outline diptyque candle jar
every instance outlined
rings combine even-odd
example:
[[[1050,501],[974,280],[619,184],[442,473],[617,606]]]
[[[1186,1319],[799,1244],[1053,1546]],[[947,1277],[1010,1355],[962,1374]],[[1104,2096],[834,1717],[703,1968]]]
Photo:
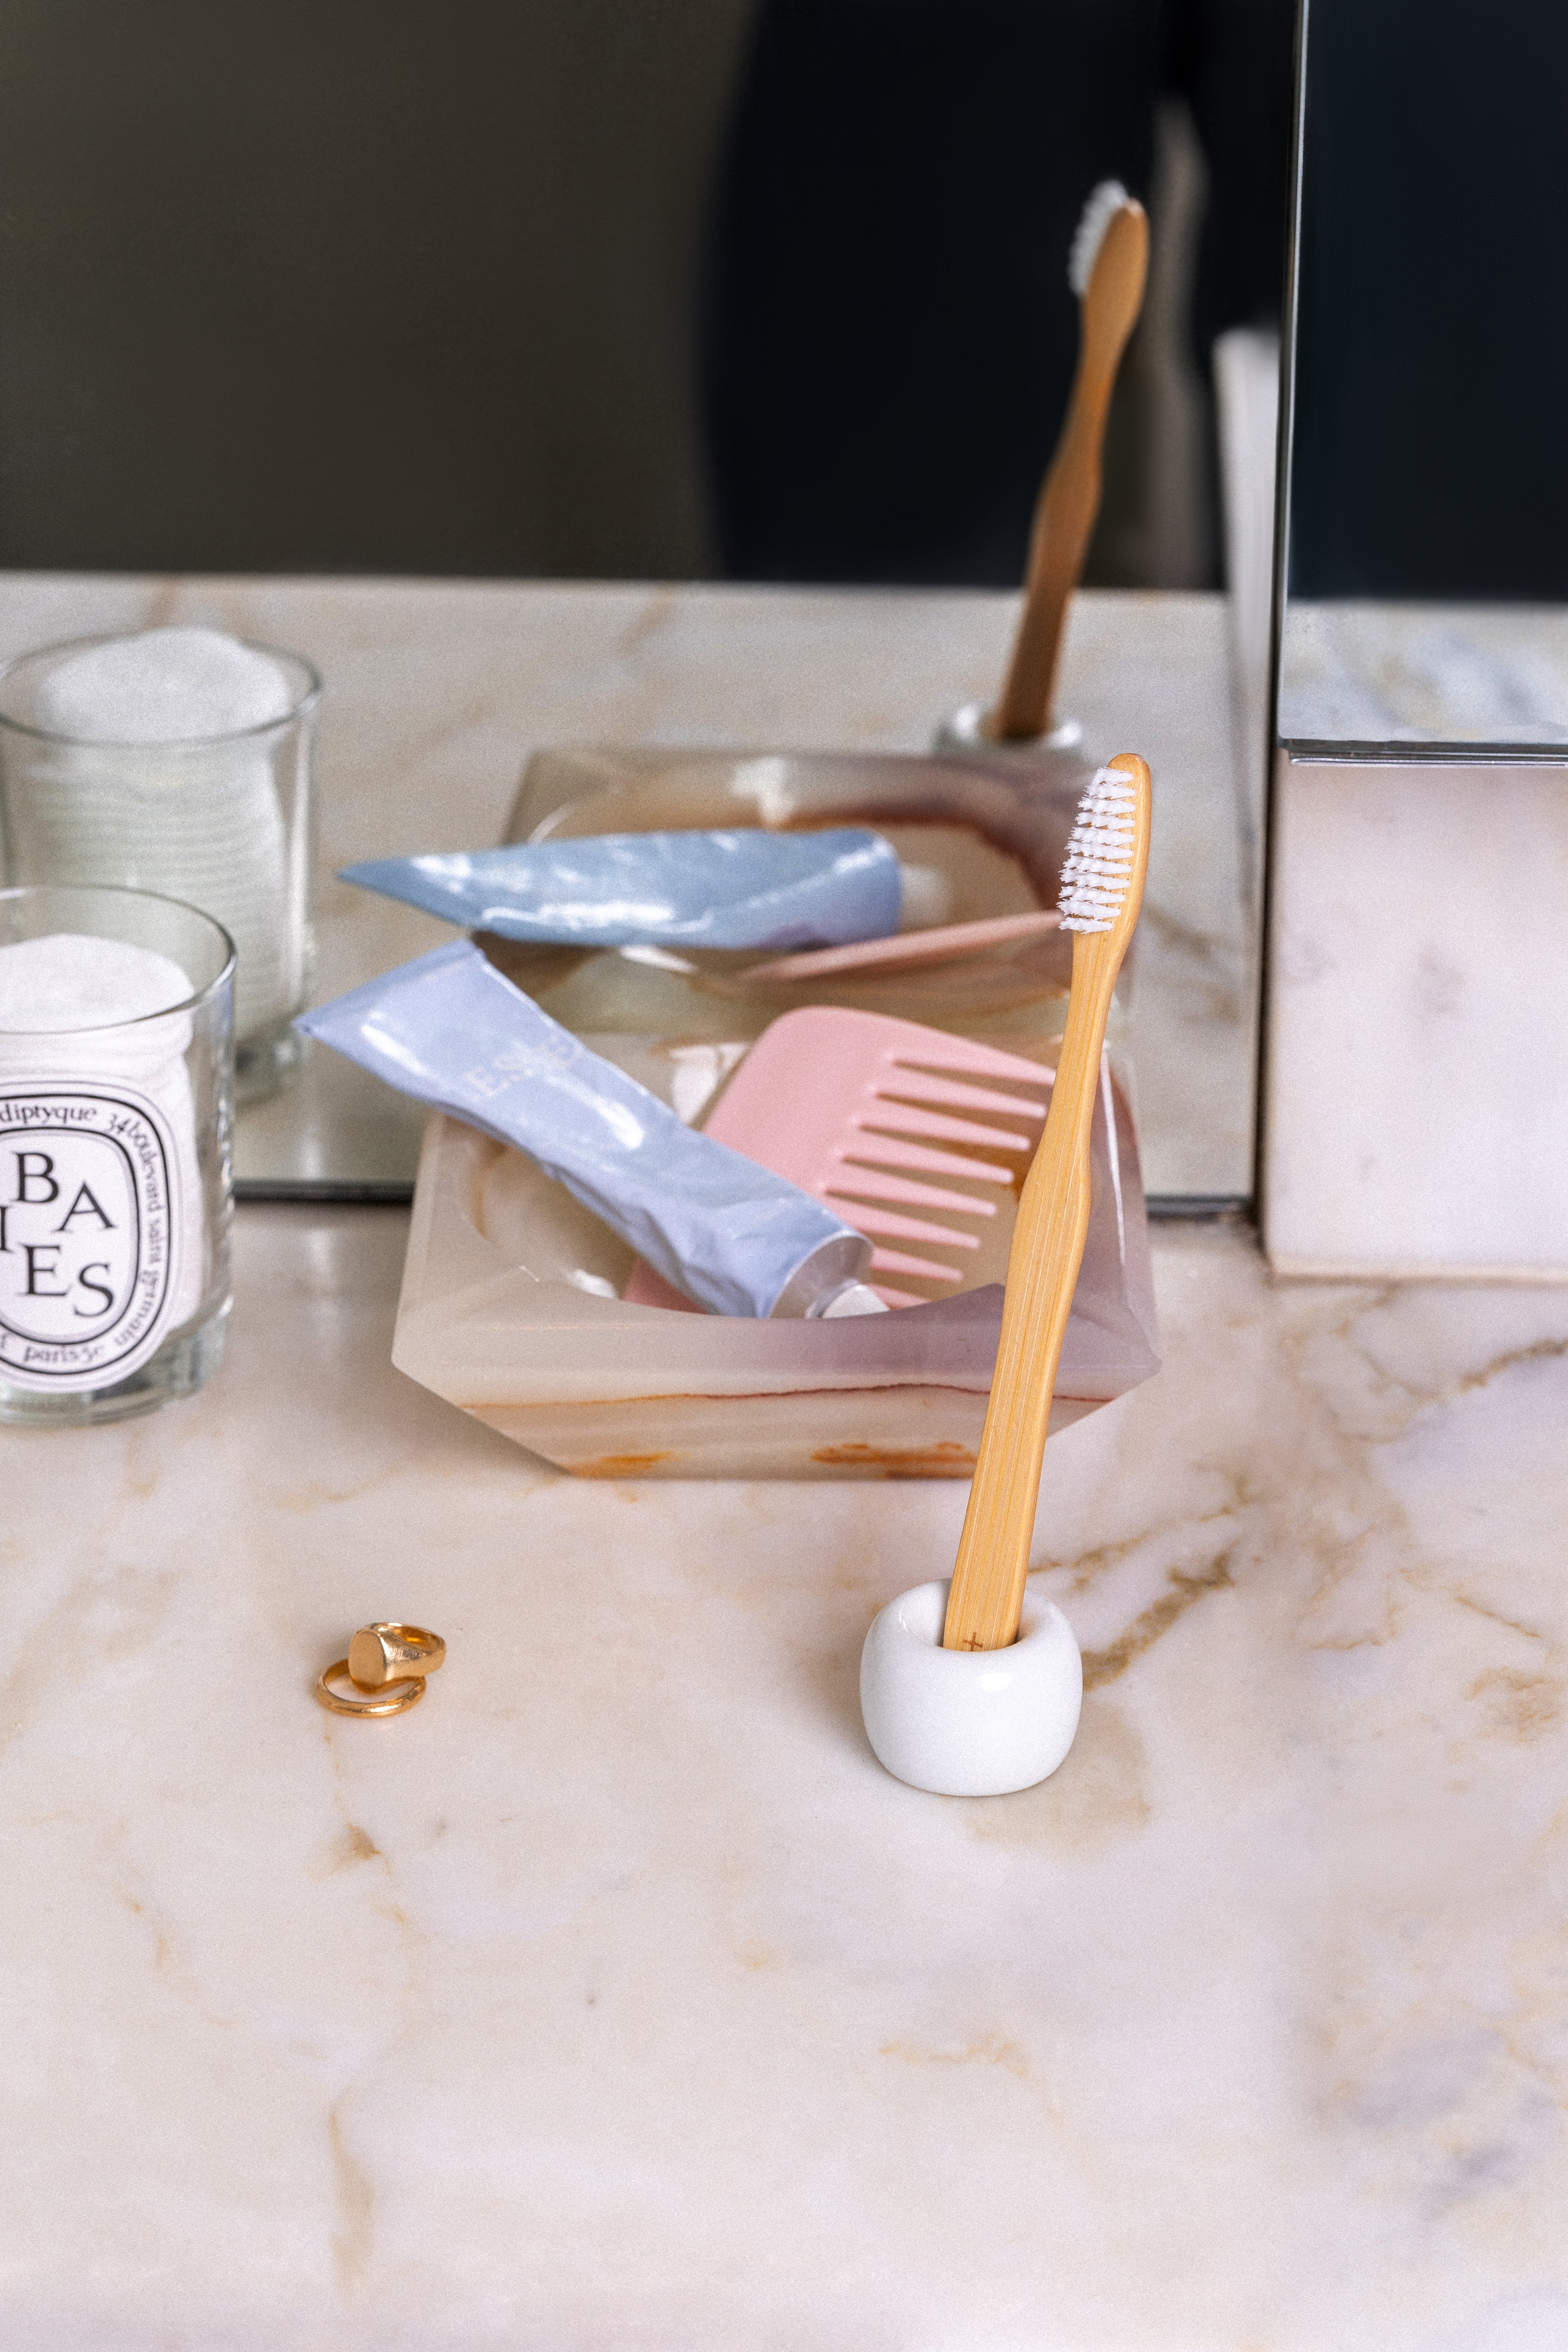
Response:
[[[147,893],[92,887],[47,887],[0,891],[0,1420],[21,1424],[79,1423],[121,1418],[198,1389],[220,1361],[228,1298],[234,948],[223,928],[195,909]]]

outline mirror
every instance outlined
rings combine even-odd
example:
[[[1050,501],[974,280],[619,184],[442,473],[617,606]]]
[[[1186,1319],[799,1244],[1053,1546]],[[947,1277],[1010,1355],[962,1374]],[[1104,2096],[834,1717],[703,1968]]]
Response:
[[[1303,27],[1277,709],[1279,740],[1291,751],[1359,753],[1399,744],[1421,756],[1540,749],[1568,742],[1568,436],[1563,428],[1568,334],[1561,257],[1568,247],[1568,184],[1560,160],[1568,118],[1568,13],[1551,0],[1308,0]]]
[[[374,16],[283,0],[264,15],[173,0],[129,15],[101,0],[20,11],[0,88],[0,561],[17,593],[0,611],[7,653],[91,628],[193,615],[308,651],[324,674],[317,993],[329,995],[431,940],[384,929],[331,878],[346,858],[499,838],[530,751],[586,742],[922,750],[959,702],[996,692],[1036,493],[1062,416],[1079,332],[1067,257],[1089,189],[1115,175],[1149,205],[1154,238],[1149,295],[1112,408],[1090,586],[1072,625],[1084,655],[1068,704],[1099,751],[1140,743],[1165,782],[1141,988],[1140,1106],[1151,1191],[1173,1204],[1242,1199],[1250,1186],[1251,982],[1251,740],[1235,756],[1220,548],[1250,509],[1211,463],[1210,359],[1216,334],[1273,327],[1283,254],[1294,0],[973,6],[971,0],[476,0],[460,16],[390,0]],[[417,1125],[343,1075],[312,1066],[292,1095],[245,1112],[236,1158],[245,1191],[387,1197],[408,1188]],[[631,595],[569,627],[566,605],[530,604],[520,582],[710,579],[868,588],[845,626],[795,614],[766,653],[733,587],[724,605]]]
[[[693,764],[759,740],[759,712],[772,712],[771,735],[833,747],[868,734],[868,707],[883,713],[873,751],[921,753],[943,711],[994,686],[1012,608],[999,597],[858,595],[825,602],[814,592],[416,583],[184,583],[157,605],[153,583],[98,583],[93,609],[100,626],[132,626],[152,612],[214,621],[242,634],[303,647],[323,674],[316,994],[321,1002],[452,936],[436,919],[335,880],[338,868],[362,858],[503,840],[530,758],[554,748],[582,761],[590,746],[693,746]],[[1219,597],[1087,597],[1067,655],[1068,701],[1098,754],[1137,746],[1148,755],[1163,794],[1132,994],[1132,1052],[1147,1192],[1174,1213],[1245,1199],[1249,1185],[1253,1034],[1250,924],[1241,867],[1224,604]],[[416,1108],[334,1056],[312,1048],[296,1089],[243,1111],[236,1126],[236,1175],[244,1196],[407,1197],[423,1120]],[[658,757],[652,750],[604,753],[610,760]]]

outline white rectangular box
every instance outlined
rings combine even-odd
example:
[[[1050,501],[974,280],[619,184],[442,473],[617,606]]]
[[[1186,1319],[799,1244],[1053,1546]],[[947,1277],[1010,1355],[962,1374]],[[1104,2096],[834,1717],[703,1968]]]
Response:
[[[1560,760],[1336,758],[1278,751],[1269,842],[1259,1203],[1265,1249],[1277,1273],[1325,1277],[1568,1280],[1568,754]]]

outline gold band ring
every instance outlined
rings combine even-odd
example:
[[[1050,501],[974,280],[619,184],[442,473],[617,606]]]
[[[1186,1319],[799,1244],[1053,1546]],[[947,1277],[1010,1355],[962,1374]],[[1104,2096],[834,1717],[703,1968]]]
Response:
[[[377,1695],[351,1696],[333,1688],[332,1685],[346,1678],[352,1680],[348,1658],[332,1663],[320,1675],[315,1688],[319,1702],[331,1712],[352,1717],[385,1717],[399,1714],[416,1705],[425,1695],[426,1684],[423,1676],[408,1678],[385,1685]]]
[[[446,1643],[440,1636],[420,1627],[396,1622],[375,1622],[358,1629],[351,1642],[347,1660],[350,1677],[363,1689],[377,1689],[411,1676],[422,1677],[438,1669],[446,1657]]]

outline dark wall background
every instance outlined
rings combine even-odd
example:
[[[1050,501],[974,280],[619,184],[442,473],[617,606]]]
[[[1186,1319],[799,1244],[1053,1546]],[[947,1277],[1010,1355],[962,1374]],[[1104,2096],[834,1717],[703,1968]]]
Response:
[[[1289,541],[1290,588],[1302,597],[1568,598],[1568,305],[1563,301],[1568,205],[1563,129],[1568,121],[1568,5],[1550,0],[1311,0],[1308,37]]]
[[[700,223],[751,0],[0,0],[0,566],[138,569],[380,569],[476,573],[700,574],[714,563],[697,446],[695,383]]]
[[[735,573],[765,579],[1011,583],[1024,570],[1032,507],[1074,376],[1080,332],[1067,259],[1086,196],[1099,182],[1116,179],[1152,207],[1155,232],[1146,328],[1126,372],[1151,395],[1135,432],[1112,436],[1113,466],[1137,444],[1165,470],[1194,465],[1178,375],[1205,381],[1215,333],[1277,319],[1286,232],[1293,0],[763,0],[724,174],[707,382],[721,545]],[[1208,202],[1182,203],[1178,114]],[[1148,584],[1199,584],[1205,565],[1194,548],[1199,579],[1162,567]]]
[[[1058,430],[1078,336],[1064,255],[1088,187],[1119,171],[1152,202],[1154,257],[1149,299],[1113,409],[1104,509],[1088,576],[1102,583],[1197,587],[1216,578],[1205,375],[1213,330],[1271,312],[1282,251],[1291,0],[0,0],[0,568],[552,575],[1014,582],[1019,575],[1034,492]],[[747,542],[736,517],[767,512]]]

